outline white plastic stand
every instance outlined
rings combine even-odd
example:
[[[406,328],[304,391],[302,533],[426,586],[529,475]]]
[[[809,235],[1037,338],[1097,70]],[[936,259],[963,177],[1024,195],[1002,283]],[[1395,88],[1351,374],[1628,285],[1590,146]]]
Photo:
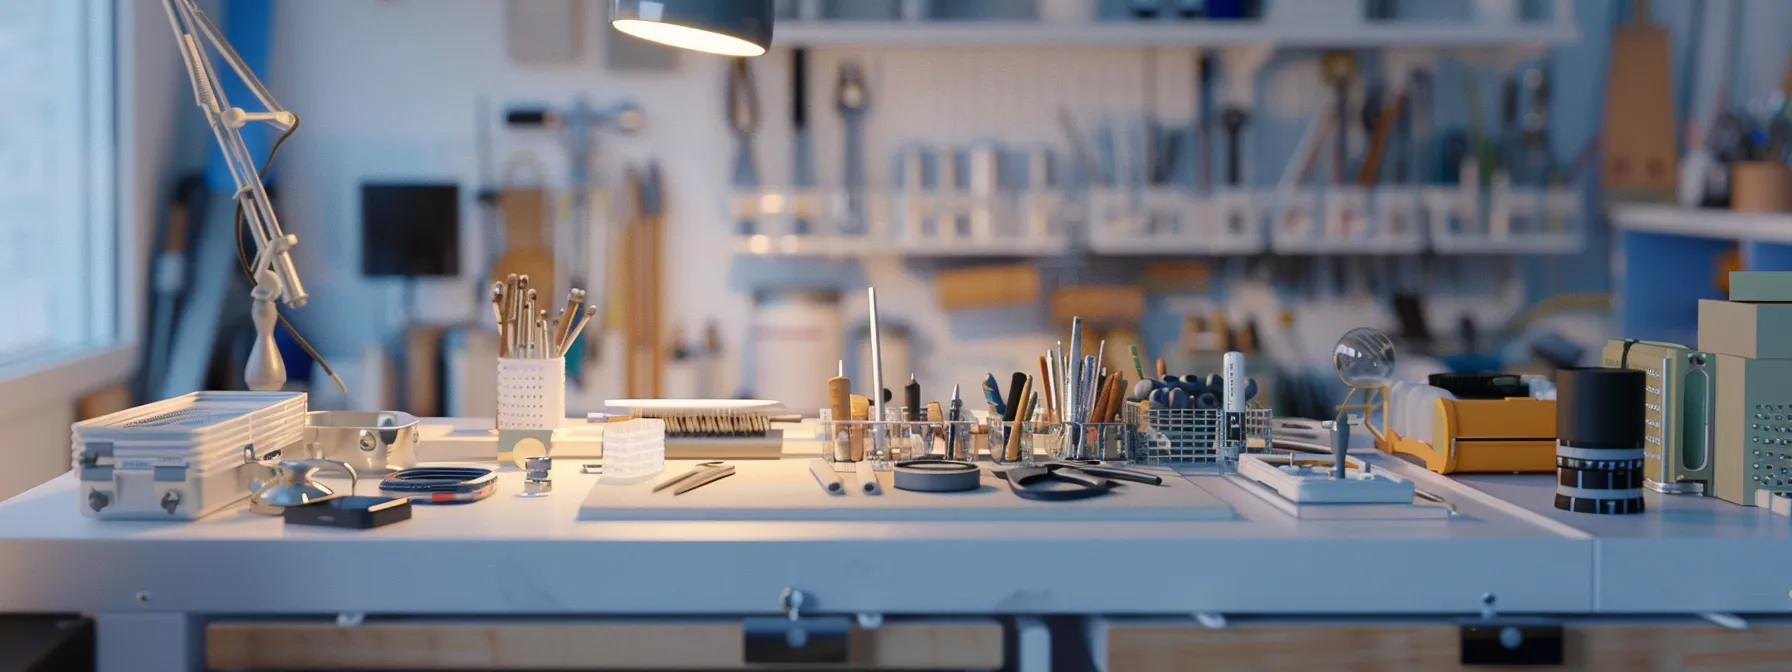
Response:
[[[1415,489],[1412,483],[1393,475],[1369,471],[1363,460],[1346,457],[1346,473],[1342,480],[1333,476],[1326,459],[1309,458],[1305,460],[1284,455],[1246,454],[1239,458],[1239,474],[1264,485],[1294,504],[1412,504]]]
[[[518,442],[528,440],[539,441],[551,451],[553,430],[563,423],[566,411],[565,361],[560,358],[542,359],[499,358],[497,380],[498,397],[497,418],[498,439],[496,457],[501,465],[513,460],[512,451]]]

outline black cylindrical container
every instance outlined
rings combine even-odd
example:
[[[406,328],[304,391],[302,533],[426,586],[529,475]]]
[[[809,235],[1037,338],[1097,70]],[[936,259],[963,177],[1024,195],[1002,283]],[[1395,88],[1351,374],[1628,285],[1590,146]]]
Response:
[[[1554,506],[1566,511],[1601,514],[1627,514],[1643,512],[1643,477],[1646,389],[1647,379],[1644,371],[1608,368],[1576,368],[1560,370],[1557,377],[1557,492]]]

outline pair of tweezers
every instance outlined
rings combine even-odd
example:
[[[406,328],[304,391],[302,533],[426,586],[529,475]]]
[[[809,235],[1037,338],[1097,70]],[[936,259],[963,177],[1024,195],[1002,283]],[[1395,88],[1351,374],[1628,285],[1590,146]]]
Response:
[[[1108,466],[1102,462],[1093,460],[1056,460],[1045,463],[1043,466],[1054,468],[1071,469],[1082,472],[1095,477],[1153,485],[1162,485],[1162,479],[1159,475]]]
[[[674,495],[683,494],[690,491],[734,474],[737,468],[719,461],[700,463],[694,468],[684,473],[656,484],[651,492],[658,492],[670,487],[677,486],[673,491]]]

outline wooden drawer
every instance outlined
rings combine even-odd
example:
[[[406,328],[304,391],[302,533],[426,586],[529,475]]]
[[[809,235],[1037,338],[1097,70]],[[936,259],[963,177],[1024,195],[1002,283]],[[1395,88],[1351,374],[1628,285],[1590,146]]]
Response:
[[[366,670],[397,669],[485,670],[492,669],[736,669],[745,667],[743,628],[739,621],[525,621],[473,622],[404,620],[343,627],[332,622],[298,621],[214,621],[205,627],[206,666],[211,669],[357,669]],[[1004,666],[1003,625],[992,619],[962,620],[891,621],[874,630],[858,630],[852,635],[853,669],[992,669]]]
[[[1235,624],[1217,631],[1190,624],[1127,624],[1116,621],[1106,631],[1107,670],[1123,672],[1147,670],[1429,670],[1561,669],[1636,672],[1679,670],[1720,671],[1792,671],[1792,626],[1783,623],[1755,624],[1749,630],[1735,631],[1704,623],[1653,624],[1602,623],[1568,624],[1564,631],[1563,667],[1513,668],[1460,665],[1460,630],[1456,626],[1440,624],[1388,625],[1362,624]]]

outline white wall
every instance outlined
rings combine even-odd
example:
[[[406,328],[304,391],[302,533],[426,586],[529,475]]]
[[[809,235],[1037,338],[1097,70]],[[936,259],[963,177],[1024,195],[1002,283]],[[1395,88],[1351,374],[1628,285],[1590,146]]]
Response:
[[[283,221],[302,241],[296,256],[313,295],[311,306],[292,314],[328,355],[354,354],[370,343],[389,343],[402,311],[395,286],[360,280],[358,185],[365,180],[452,180],[475,186],[474,132],[478,102],[483,95],[495,109],[519,100],[565,104],[581,93],[599,105],[629,97],[646,108],[649,128],[638,137],[605,141],[605,168],[613,185],[623,158],[658,158],[668,185],[667,322],[693,329],[714,318],[721,325],[733,374],[751,311],[749,290],[759,278],[812,276],[847,292],[846,328],[862,323],[864,283],[877,284],[885,319],[915,328],[918,352],[935,358],[917,372],[931,390],[981,379],[983,371],[1033,368],[1025,359],[988,361],[988,355],[1013,356],[1017,345],[1049,341],[1042,309],[950,318],[935,308],[927,263],[823,264],[734,259],[728,252],[732,223],[725,210],[734,147],[723,118],[724,61],[714,57],[684,53],[675,72],[613,72],[604,65],[600,3],[587,3],[584,60],[572,66],[511,65],[504,44],[504,3],[490,0],[288,0],[277,5],[271,87],[305,122],[276,168],[284,194]],[[1086,118],[1136,112],[1147,99],[1145,62],[1156,58],[1157,109],[1168,120],[1189,113],[1190,51],[1118,49],[1032,50],[931,49],[920,51],[815,50],[811,58],[811,119],[818,173],[825,182],[838,174],[841,129],[832,103],[834,68],[843,54],[865,58],[872,76],[873,109],[866,156],[873,185],[888,174],[890,151],[913,136],[957,143],[993,138],[1012,143],[1061,142],[1056,125],[1056,107],[1064,104]],[[755,63],[763,122],[757,143],[761,181],[782,182],[789,166],[788,51],[776,50]],[[1277,172],[1307,113],[1293,104],[1318,80],[1308,65],[1298,63],[1261,77],[1260,86],[1296,89],[1264,93],[1259,175]],[[475,276],[484,253],[477,235],[477,211],[468,192],[463,213],[465,280],[425,283],[417,301],[424,320],[451,323],[476,320],[484,313]],[[1462,313],[1476,314],[1485,329],[1514,313],[1525,300],[1522,292],[1504,291],[1491,299],[1467,297],[1488,287],[1484,271],[1438,285],[1434,329],[1448,334]],[[1321,294],[1311,301],[1344,307],[1306,321],[1303,342],[1320,351],[1348,327],[1385,320]],[[500,162],[517,151],[531,152],[556,175],[565,169],[558,143],[499,130],[496,134]],[[1567,67],[1560,98],[1572,99],[1601,76],[1596,66]],[[1059,274],[1069,280],[1131,277],[1124,261]],[[1603,36],[1596,2],[1579,11],[1585,33]],[[1555,112],[1584,129],[1595,113],[1583,106]],[[1571,154],[1585,132],[1558,139],[1558,154]],[[1571,60],[1584,62],[1594,49],[1576,46]]]

